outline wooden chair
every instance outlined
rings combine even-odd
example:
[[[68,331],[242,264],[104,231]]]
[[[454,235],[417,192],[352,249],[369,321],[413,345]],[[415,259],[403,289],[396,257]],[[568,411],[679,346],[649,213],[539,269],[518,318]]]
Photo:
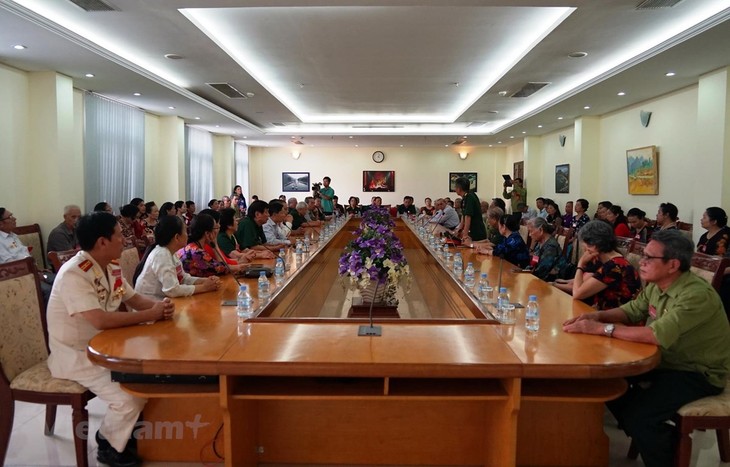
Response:
[[[95,395],[76,382],[52,377],[47,365],[48,352],[45,316],[37,270],[32,257],[0,265],[0,343],[0,429],[0,464],[4,463],[13,425],[15,400],[46,405],[45,435],[50,436],[54,432],[57,405],[70,405],[72,409],[73,432],[77,466],[88,466],[87,440],[83,428],[88,429],[87,402]]]
[[[676,222],[677,227],[680,231],[681,232],[691,240],[692,240],[693,229],[693,225],[691,223],[687,223],[679,221]]]
[[[48,252],[48,259],[54,271],[58,272],[63,264],[74,256],[78,253],[79,249],[75,249],[63,251],[52,251]]]
[[[22,226],[17,226],[13,231],[24,245],[30,249],[30,254],[35,260],[37,269],[40,270],[46,269],[47,266],[45,261],[46,259],[43,241],[39,224],[35,224]]]
[[[718,256],[709,255],[697,252],[693,254],[691,265],[691,271],[709,282],[719,294],[721,288],[726,268],[730,267],[730,258],[726,258]]]
[[[527,244],[529,239],[529,230],[527,225],[525,224],[521,224],[519,228],[519,231],[520,235],[525,243]]]
[[[123,250],[123,251],[119,260],[119,263],[122,270],[122,275],[127,281],[130,285],[133,283],[133,278],[134,272],[136,268],[140,261],[139,253],[136,247],[131,247]]]

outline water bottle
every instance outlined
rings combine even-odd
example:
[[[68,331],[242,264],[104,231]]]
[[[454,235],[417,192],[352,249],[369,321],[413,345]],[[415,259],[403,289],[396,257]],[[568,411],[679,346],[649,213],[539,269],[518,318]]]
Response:
[[[478,292],[478,297],[481,303],[486,303],[489,301],[488,292],[489,283],[488,280],[488,276],[486,272],[482,272],[480,275],[480,278],[477,290]]]
[[[498,319],[502,320],[503,312],[503,306],[510,304],[510,298],[506,287],[500,287],[497,299],[497,307]]]
[[[265,271],[261,271],[258,280],[258,297],[261,302],[267,300],[270,296],[270,284]]]
[[[468,289],[472,290],[475,284],[475,270],[472,262],[468,262],[464,274],[464,284]]]
[[[298,265],[301,264],[303,254],[302,243],[298,241],[296,245],[295,253],[296,261]]]
[[[253,317],[253,300],[250,295],[247,285],[243,284],[244,285],[240,285],[239,291],[237,297],[237,316],[240,318],[245,318],[247,319]]]
[[[540,319],[539,308],[536,295],[529,295],[528,302],[526,307],[525,320],[525,324],[527,331],[532,332],[538,332],[540,324]]]
[[[448,260],[450,253],[448,244],[444,244],[443,249],[443,257],[447,260]]]
[[[285,274],[285,265],[284,261],[281,257],[277,257],[276,259],[274,272],[277,285],[279,285],[283,282]],[[283,252],[283,250],[280,250],[280,256]]]
[[[457,252],[454,257],[453,268],[453,272],[460,278],[463,272],[463,260],[460,252]]]
[[[290,269],[290,265],[288,260],[287,259],[286,250],[282,248],[282,249],[279,250],[279,257],[282,261],[282,263],[284,266],[285,271],[291,270]]]

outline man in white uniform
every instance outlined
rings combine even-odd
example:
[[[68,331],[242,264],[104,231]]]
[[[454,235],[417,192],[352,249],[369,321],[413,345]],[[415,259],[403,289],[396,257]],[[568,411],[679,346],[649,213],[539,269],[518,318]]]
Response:
[[[87,359],[86,350],[89,340],[102,330],[127,326],[164,319],[171,319],[174,313],[174,306],[168,299],[157,301],[136,293],[123,277],[117,261],[121,254],[124,241],[119,224],[113,215],[105,212],[96,212],[80,217],[76,229],[81,251],[62,266],[56,278],[47,309],[50,350],[48,365],[53,376],[77,381],[108,403],[108,408],[96,437],[98,445],[97,461],[116,467],[131,467],[141,463],[133,447],[127,445],[146,400],[135,397],[121,389],[120,385],[111,381],[111,371],[94,364]],[[119,312],[119,307],[122,302],[138,312]]]

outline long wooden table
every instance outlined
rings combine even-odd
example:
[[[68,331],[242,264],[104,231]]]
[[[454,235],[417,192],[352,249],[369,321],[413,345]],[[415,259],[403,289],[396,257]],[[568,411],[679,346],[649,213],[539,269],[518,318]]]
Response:
[[[363,320],[318,317],[318,310],[339,308],[347,293],[338,290],[336,261],[359,221],[353,218],[325,245],[300,264],[293,264],[286,281],[262,307],[257,318],[246,321],[237,319],[234,308],[221,306],[221,300],[235,298],[236,284],[230,277],[221,291],[176,300],[177,314],[172,321],[105,331],[91,340],[88,351],[91,361],[114,370],[131,373],[220,375],[220,385],[125,385],[126,390],[151,399],[144,411],[146,429],[140,442],[140,455],[149,460],[215,460],[213,442],[228,466],[287,463],[311,464],[422,465],[608,465],[608,441],[602,429],[603,403],[625,391],[624,377],[644,372],[659,364],[657,347],[601,337],[563,333],[561,325],[566,318],[591,310],[586,305],[530,275],[513,272],[506,262],[501,283],[510,289],[512,301],[526,303],[528,294],[538,294],[541,310],[541,329],[535,336],[524,329],[524,309],[518,309],[516,325],[499,325],[480,302],[461,285],[415,234],[413,227],[398,220],[396,229],[406,249],[417,287],[407,306],[425,309],[426,316],[377,320],[383,328],[383,337],[357,337],[357,329]],[[464,248],[462,254],[497,281],[499,261]]]

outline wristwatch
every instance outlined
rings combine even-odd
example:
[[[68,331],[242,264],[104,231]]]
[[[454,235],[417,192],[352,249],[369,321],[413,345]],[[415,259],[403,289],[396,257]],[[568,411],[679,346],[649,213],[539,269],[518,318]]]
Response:
[[[606,335],[608,337],[612,337],[613,334],[615,329],[615,325],[613,323],[609,323],[604,326],[604,335]]]

